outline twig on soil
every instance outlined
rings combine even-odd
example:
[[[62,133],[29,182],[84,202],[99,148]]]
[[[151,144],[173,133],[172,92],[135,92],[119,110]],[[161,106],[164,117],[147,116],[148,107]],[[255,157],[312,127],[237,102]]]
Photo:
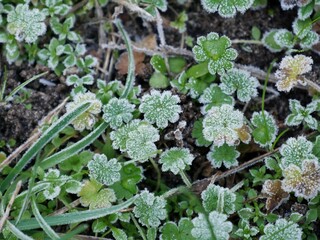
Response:
[[[43,124],[47,123],[45,122],[50,122],[53,117],[59,114],[59,113],[66,103],[68,101],[69,97],[65,98],[61,104],[60,104],[54,109],[48,113],[48,115],[41,120],[38,127],[34,130],[32,136],[27,139],[25,143],[24,143],[20,146],[13,152],[1,163],[0,164],[0,171],[6,166],[10,164],[19,154],[29,147],[40,137],[41,133],[39,130]]]
[[[1,232],[5,222],[9,216],[11,208],[14,202],[14,201],[20,190],[22,185],[22,181],[21,180],[19,181],[18,182],[14,191],[6,208],[5,212],[0,220],[0,232]]]

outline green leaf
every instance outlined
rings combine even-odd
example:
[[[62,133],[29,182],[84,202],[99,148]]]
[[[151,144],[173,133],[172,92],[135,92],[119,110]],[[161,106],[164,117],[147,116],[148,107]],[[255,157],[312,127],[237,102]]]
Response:
[[[154,72],[151,77],[149,81],[149,82],[150,87],[157,89],[164,89],[168,87],[169,85],[169,79],[163,74],[159,72]]]
[[[259,28],[255,26],[253,26],[251,30],[251,35],[254,40],[260,40],[261,36],[261,32]]]
[[[178,223],[178,227],[175,222],[166,222],[161,229],[161,233],[162,233],[160,237],[161,240],[195,240],[195,238],[191,235],[191,231],[193,227],[193,224],[190,219],[186,218],[181,218]]]
[[[154,55],[154,57],[153,55],[150,61],[151,66],[152,65],[155,70],[163,74],[165,74],[167,71],[166,67],[165,62],[162,56],[158,55]]]
[[[186,71],[186,74],[188,78],[195,78],[195,79],[205,75],[209,72],[208,69],[208,62],[204,62],[194,65]]]
[[[277,29],[273,29],[268,32],[267,32],[263,35],[262,42],[263,44],[269,51],[274,52],[280,52],[282,49],[282,47],[277,44],[275,40],[275,35],[278,31]]]
[[[196,139],[196,145],[201,147],[202,146],[209,147],[207,146],[211,145],[211,142],[206,140],[203,135],[203,126],[202,121],[203,123],[203,118],[201,118],[194,122],[192,133],[192,137]],[[319,146],[320,144],[320,139],[319,141]],[[320,156],[320,151],[319,154]]]
[[[177,74],[183,71],[184,68],[186,64],[186,60],[184,58],[180,57],[170,57],[168,61],[169,63],[170,72]]]
[[[268,224],[264,227],[264,231],[265,235],[261,236],[259,240],[267,240],[280,239],[301,240],[302,238],[302,232],[298,225],[298,224],[288,221],[284,219],[278,219],[275,224]]]
[[[233,166],[237,166],[238,164],[237,158],[241,155],[240,154],[236,149],[234,146],[228,146],[227,144],[223,144],[221,147],[212,145],[211,150],[207,155],[208,160],[209,160],[214,168],[220,168],[223,163],[226,168],[229,168]]]
[[[318,218],[318,213],[317,209],[311,209],[307,211],[306,215],[306,219],[308,223],[315,222]]]

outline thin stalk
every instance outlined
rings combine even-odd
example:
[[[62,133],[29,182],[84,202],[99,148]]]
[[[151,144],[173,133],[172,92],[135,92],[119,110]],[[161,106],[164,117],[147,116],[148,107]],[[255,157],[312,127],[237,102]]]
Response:
[[[251,40],[239,39],[235,39],[231,41],[233,45],[234,44],[241,44],[239,43],[251,44],[262,45],[263,43],[259,40]]]
[[[160,187],[161,181],[161,172],[158,165],[154,160],[153,158],[149,158],[149,159],[153,166],[157,174],[157,183],[155,191],[157,192]]]
[[[279,134],[275,140],[271,147],[271,151],[272,151],[279,140],[283,135],[289,131],[288,127],[287,129],[286,129]]]
[[[303,80],[311,87],[313,88],[318,92],[320,92],[320,86],[318,85],[314,82],[308,79],[304,78]]]
[[[140,234],[140,236],[141,236],[143,240],[147,240],[146,236],[143,230],[137,221],[135,217],[132,213],[130,213],[131,219],[132,219]]]
[[[8,80],[7,73],[7,68],[8,67],[4,66],[4,74],[3,78],[4,80],[2,86],[2,88],[0,94],[0,101],[1,103],[4,98],[4,93],[6,88],[7,78]]]
[[[190,188],[192,187],[192,184],[189,179],[185,172],[182,170],[180,170],[179,173],[183,181],[189,189]]]

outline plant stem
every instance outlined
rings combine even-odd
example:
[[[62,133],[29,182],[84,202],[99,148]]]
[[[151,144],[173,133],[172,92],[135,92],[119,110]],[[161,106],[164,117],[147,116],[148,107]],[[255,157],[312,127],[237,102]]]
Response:
[[[179,173],[182,178],[183,181],[189,189],[190,188],[192,187],[192,184],[189,179],[185,172],[182,170],[180,170]]]
[[[147,240],[147,239],[144,232],[143,231],[143,230],[132,213],[130,213],[130,215],[132,219],[140,234],[143,240]]]
[[[314,82],[308,79],[304,78],[303,80],[311,87],[313,88],[318,92],[320,92],[320,86]]]
[[[160,186],[161,182],[161,172],[158,165],[154,160],[153,158],[149,158],[149,159],[152,164],[154,168],[157,173],[157,183],[156,187],[155,192],[157,192]]]
[[[259,40],[253,40],[237,39],[233,39],[235,40],[231,40],[232,44],[238,44],[242,43],[249,44],[253,44],[262,45],[263,43]]]

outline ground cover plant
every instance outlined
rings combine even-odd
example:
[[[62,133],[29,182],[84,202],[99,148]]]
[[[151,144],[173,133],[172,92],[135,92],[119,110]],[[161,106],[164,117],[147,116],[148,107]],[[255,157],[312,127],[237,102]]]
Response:
[[[51,0],[11,1],[1,0],[0,5],[1,79],[0,88],[0,239],[126,239],[161,240],[198,239],[204,240],[243,239],[306,239],[311,240],[320,238],[320,150],[319,119],[320,103],[319,68],[320,56],[319,39],[320,1],[254,0],[175,0]]]

